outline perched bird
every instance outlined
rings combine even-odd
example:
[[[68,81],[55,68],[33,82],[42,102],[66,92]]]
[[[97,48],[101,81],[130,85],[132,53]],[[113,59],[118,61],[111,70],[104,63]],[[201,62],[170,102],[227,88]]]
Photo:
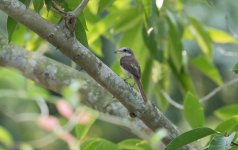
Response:
[[[133,78],[138,87],[142,97],[145,103],[147,102],[147,98],[143,89],[143,88],[142,84],[140,80],[141,76],[141,71],[140,66],[135,57],[134,54],[130,48],[123,47],[116,51],[116,53],[119,53],[121,57],[120,60],[120,65],[122,70],[128,77]]]

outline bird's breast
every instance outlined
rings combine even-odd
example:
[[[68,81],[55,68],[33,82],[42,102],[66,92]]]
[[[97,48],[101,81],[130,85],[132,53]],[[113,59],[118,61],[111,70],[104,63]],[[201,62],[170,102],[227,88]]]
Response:
[[[128,77],[133,78],[133,75],[128,71],[122,67],[121,66],[121,71],[122,69],[123,73],[125,73]]]

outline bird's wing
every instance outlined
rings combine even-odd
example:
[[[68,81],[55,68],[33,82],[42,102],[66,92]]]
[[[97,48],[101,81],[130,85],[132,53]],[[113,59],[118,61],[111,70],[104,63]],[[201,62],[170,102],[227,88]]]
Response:
[[[134,76],[139,79],[140,79],[141,73],[140,67],[138,63],[134,57],[126,56],[125,56],[121,58],[120,63],[122,67]]]

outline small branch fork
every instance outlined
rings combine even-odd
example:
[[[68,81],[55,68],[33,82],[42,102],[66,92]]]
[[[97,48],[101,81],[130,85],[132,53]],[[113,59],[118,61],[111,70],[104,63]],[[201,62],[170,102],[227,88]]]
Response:
[[[70,32],[70,36],[73,37],[74,35],[74,33],[76,25],[76,18],[80,13],[81,12],[82,12],[84,8],[87,4],[89,0],[82,0],[81,2],[75,10],[67,12],[64,12],[62,8],[54,1],[52,1],[52,5],[54,9],[58,12],[65,22],[66,29],[67,28]]]

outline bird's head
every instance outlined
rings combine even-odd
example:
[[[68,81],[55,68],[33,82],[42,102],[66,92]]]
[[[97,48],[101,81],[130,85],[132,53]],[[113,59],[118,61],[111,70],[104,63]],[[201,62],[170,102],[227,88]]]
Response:
[[[122,47],[124,48],[120,48],[119,50],[115,51],[115,52],[120,54],[122,56],[120,57],[127,56],[134,56],[134,55],[131,49],[126,47]]]

